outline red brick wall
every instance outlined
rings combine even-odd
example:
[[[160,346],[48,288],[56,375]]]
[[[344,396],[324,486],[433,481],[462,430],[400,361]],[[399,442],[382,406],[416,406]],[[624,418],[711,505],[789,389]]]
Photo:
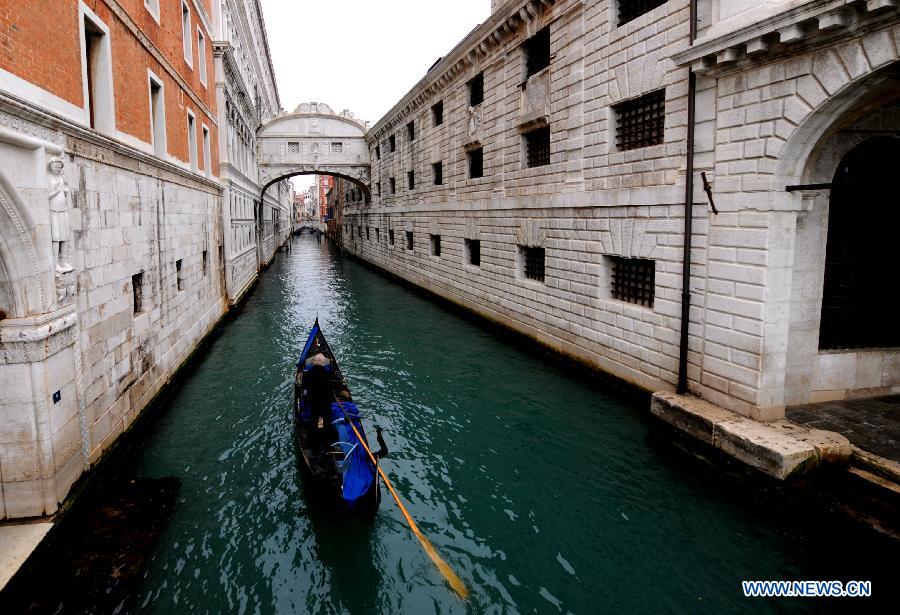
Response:
[[[197,118],[198,167],[204,170],[202,124],[209,128],[213,163],[213,174],[217,176],[218,156],[215,117],[214,68],[210,34],[202,25],[191,2],[191,20],[192,68],[184,59],[181,29],[181,2],[161,0],[159,25],[144,6],[144,0],[120,0],[121,5],[134,23],[170,64],[190,89],[210,111],[210,115],[198,108],[172,75],[149,53],[122,20],[116,16],[103,0],[83,1],[110,29],[117,130],[149,143],[151,136],[147,68],[151,70],[164,82],[168,152],[184,162],[189,160],[187,129],[187,109],[191,109]],[[78,0],[0,0],[0,67],[79,107],[84,106],[83,95]],[[200,83],[197,44],[197,27],[203,30],[206,47],[207,85]]]

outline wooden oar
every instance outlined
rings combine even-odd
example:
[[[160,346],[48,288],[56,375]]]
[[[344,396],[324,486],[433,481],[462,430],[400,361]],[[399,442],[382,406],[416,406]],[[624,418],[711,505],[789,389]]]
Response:
[[[389,490],[413,533],[418,539],[426,553],[447,581],[450,586],[461,599],[466,599],[469,595],[469,591],[459,577],[441,557],[430,541],[421,531],[409,513],[396,492],[390,481],[350,418],[339,399],[335,398],[347,422],[350,426]]]

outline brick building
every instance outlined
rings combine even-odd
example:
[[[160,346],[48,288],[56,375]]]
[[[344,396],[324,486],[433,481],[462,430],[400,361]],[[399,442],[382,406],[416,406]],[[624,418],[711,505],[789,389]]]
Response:
[[[887,233],[895,226],[887,166],[898,160],[900,28],[896,1],[653,0],[510,0],[492,2],[492,15],[449,52],[368,133],[372,165],[372,200],[346,206],[344,232],[357,231],[345,248],[391,272],[582,361],[650,390],[685,390],[756,419],[779,418],[788,404],[896,392],[900,387],[897,325],[879,285],[892,278]],[[850,205],[861,197],[883,219],[876,222]]]

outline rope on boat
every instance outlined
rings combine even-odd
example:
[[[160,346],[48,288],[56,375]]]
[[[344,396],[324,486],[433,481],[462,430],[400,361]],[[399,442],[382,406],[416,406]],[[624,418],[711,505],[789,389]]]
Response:
[[[390,481],[354,424],[350,419],[340,400],[336,396],[335,398],[348,423],[352,428],[359,442],[363,447],[385,484],[388,488],[410,528],[421,544],[426,553],[444,577],[450,586],[459,597],[464,600],[469,597],[469,592],[461,579],[438,553],[430,541],[421,531],[409,513],[399,497]]]

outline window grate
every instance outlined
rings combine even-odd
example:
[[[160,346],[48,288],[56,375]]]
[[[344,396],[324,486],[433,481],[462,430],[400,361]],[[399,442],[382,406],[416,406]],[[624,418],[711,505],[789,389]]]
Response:
[[[525,49],[526,65],[526,78],[531,76],[539,72],[550,65],[550,35],[549,26],[544,28],[532,37],[526,40],[524,45]]]
[[[550,131],[549,127],[542,127],[525,134],[527,157],[527,167],[533,167],[544,166],[550,164]]]
[[[616,140],[617,146],[620,151],[635,149],[663,143],[664,137],[665,102],[665,90],[661,89],[644,95],[635,99],[623,102],[614,106],[616,117]]]
[[[666,3],[667,0],[618,0],[618,25],[621,26],[650,11]]]
[[[431,255],[439,257],[441,254],[441,235],[430,235],[431,243]]]
[[[288,142],[287,145],[288,153],[295,154],[300,153],[300,142]]]
[[[432,106],[432,110],[434,125],[437,126],[443,124],[444,118],[444,112],[443,101],[439,101],[439,102]]]
[[[475,266],[480,266],[480,240],[466,239],[465,243],[467,251],[469,264]]]
[[[628,258],[611,256],[611,289],[613,298],[618,300],[653,308],[655,284],[655,261],[647,259]]]
[[[480,73],[468,82],[469,96],[469,105],[473,107],[480,105],[484,100],[484,78],[483,73]]]
[[[334,154],[341,154],[343,151],[343,144],[340,142],[332,142],[331,145],[331,153]]]
[[[434,185],[443,185],[442,166],[442,162],[437,162],[432,164],[434,183]]]
[[[483,177],[483,148],[478,148],[468,152],[469,172],[469,178],[474,179]]]
[[[528,279],[543,282],[545,278],[545,249],[542,247],[523,247],[524,276]]]

